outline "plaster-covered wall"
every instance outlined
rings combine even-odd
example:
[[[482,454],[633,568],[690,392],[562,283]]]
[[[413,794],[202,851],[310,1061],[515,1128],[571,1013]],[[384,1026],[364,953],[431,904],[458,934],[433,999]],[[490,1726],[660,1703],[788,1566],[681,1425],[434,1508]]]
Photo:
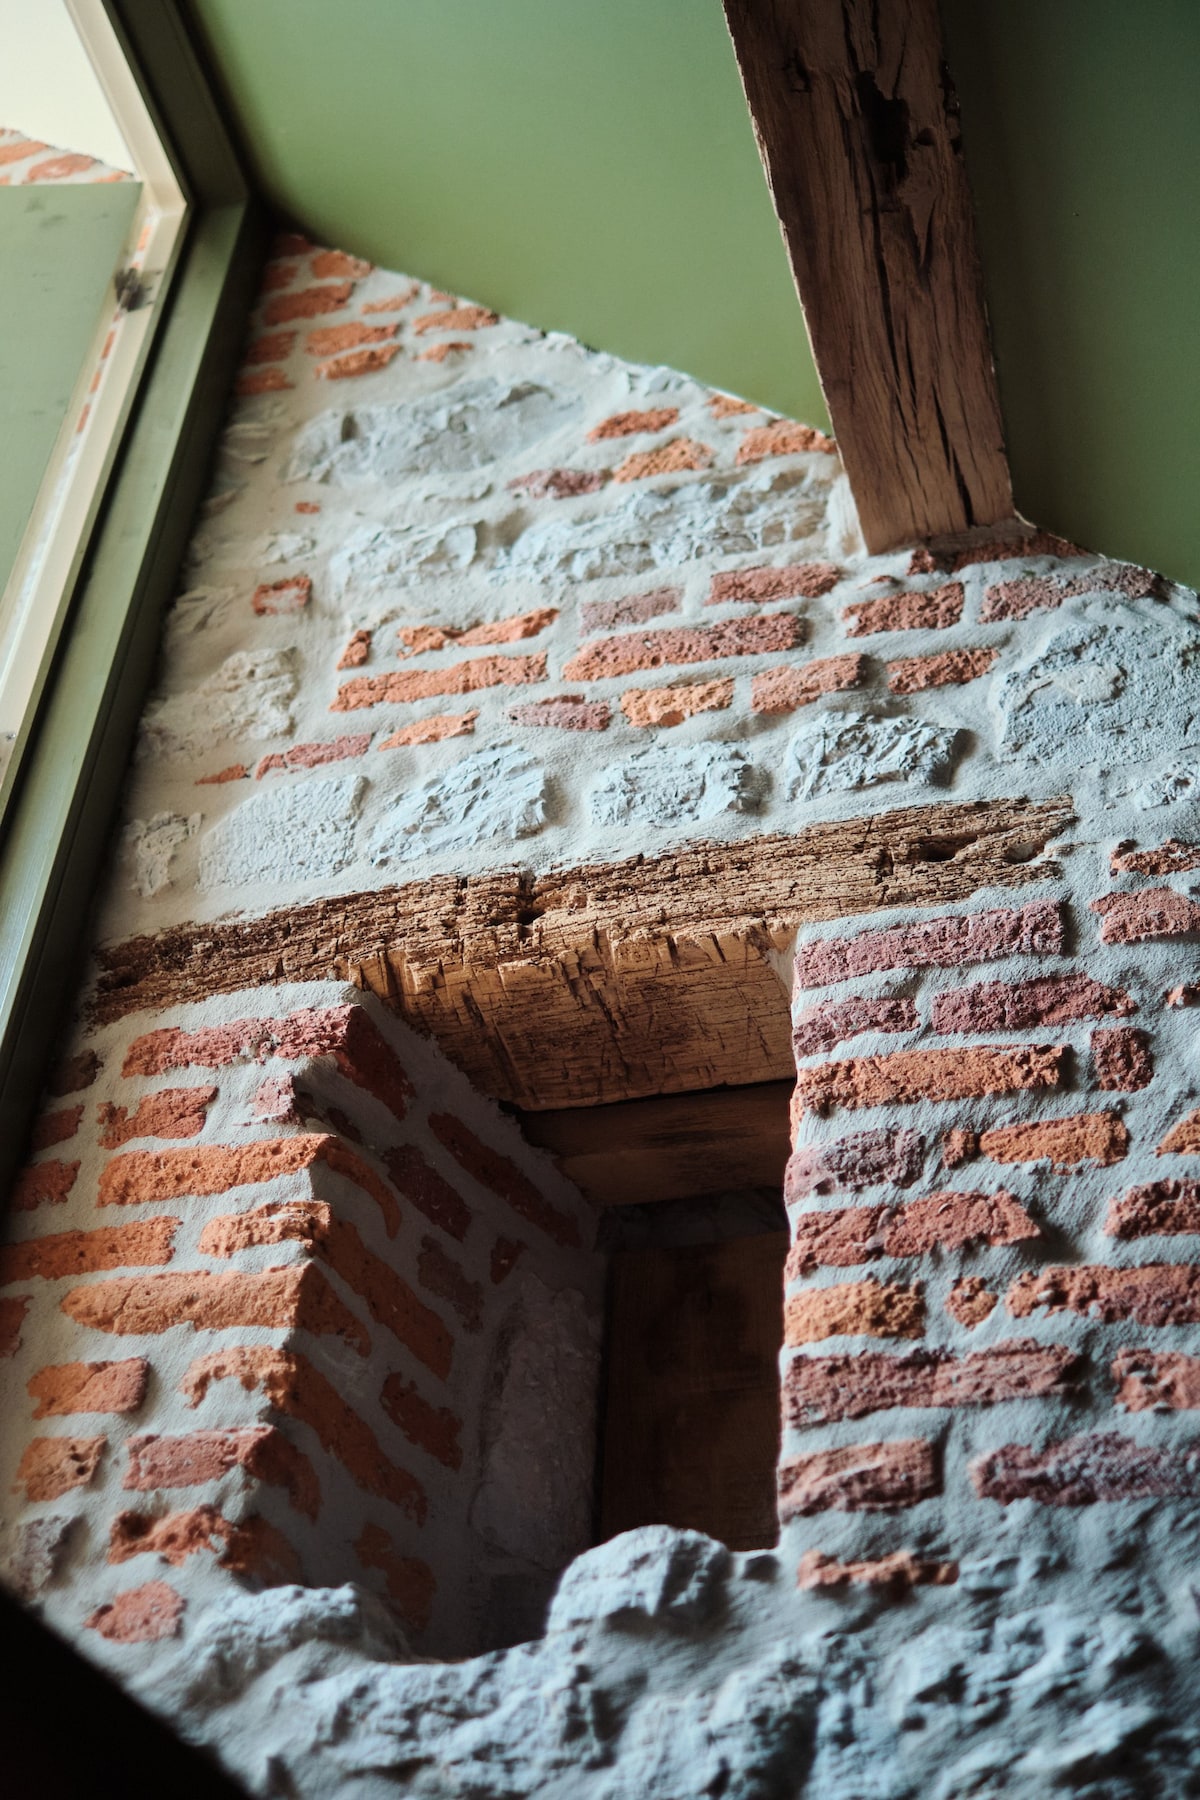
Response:
[[[1200,1766],[1194,1711],[1198,1349],[1191,1008],[1197,1000],[1197,597],[1038,534],[865,557],[829,443],[666,372],[633,368],[296,240],[273,258],[213,485],[167,630],[97,936],[103,954],[136,935],[168,994],[180,935],[207,946],[213,992],[152,1009],[107,988],[100,1025],[89,993],[21,1189],[1,1272],[13,1396],[0,1437],[10,1508],[9,1567],[50,1618],[265,1794],[872,1796],[1191,1792]],[[489,871],[638,858],[663,845],[756,840],[944,800],[987,801],[1031,827],[949,905],[854,901],[862,915],[775,934],[780,980],[794,986],[796,1064],[779,1551],[733,1556],[700,1536],[652,1526],[589,1551],[567,1569],[540,1639],[455,1665],[416,1662],[412,1646],[499,1640],[505,1575],[529,1592],[556,1560],[525,1535],[528,1520],[574,1519],[577,1494],[488,1436],[554,1418],[583,1435],[593,1276],[578,1201],[465,1081],[352,988],[287,985],[264,947],[253,992],[219,992],[236,914],[261,916],[282,943],[305,900]],[[476,1434],[467,1497],[382,1400],[392,1364],[358,1354],[321,1309],[269,1321],[204,1309],[215,1280],[258,1281],[287,1241],[430,1406]],[[455,1340],[446,1392],[329,1255],[326,1221],[348,1222]],[[431,1501],[425,1524],[346,1477],[349,1437],[321,1431],[294,1359],[306,1358]],[[535,1278],[531,1355],[560,1314],[570,1384],[516,1358],[543,1404],[512,1408],[484,1385],[510,1295]],[[332,1011],[382,1034],[417,1090],[401,1123],[336,1060],[352,1046],[295,1024]],[[285,1478],[235,1455],[186,1483],[153,1446],[178,1443],[201,1385],[206,1431],[278,1433]],[[472,1210],[465,1237],[437,1238],[409,1143]],[[237,1564],[251,1512],[286,1538],[301,1567]],[[530,1185],[477,1158],[474,1173],[432,1118],[455,1114]],[[422,1558],[441,1593],[424,1627],[393,1561]],[[297,1451],[336,1495],[332,1525],[305,1517]],[[912,853],[953,873],[971,846],[933,833]],[[180,1539],[170,1519],[208,1504],[227,1522]],[[530,1245],[526,1263],[495,1265],[493,1234]],[[144,1522],[113,1529],[125,1488]],[[478,1289],[480,1335],[462,1319]]]

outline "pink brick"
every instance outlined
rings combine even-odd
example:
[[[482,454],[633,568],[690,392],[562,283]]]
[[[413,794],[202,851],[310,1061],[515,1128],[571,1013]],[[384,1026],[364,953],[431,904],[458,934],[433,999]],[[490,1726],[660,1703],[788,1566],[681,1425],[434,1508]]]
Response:
[[[666,587],[644,593],[607,601],[584,601],[580,608],[581,625],[585,631],[598,631],[643,623],[652,618],[680,611],[682,589]]]
[[[1090,1019],[1109,1015],[1126,1016],[1135,1010],[1134,1003],[1122,989],[1107,986],[1080,972],[1013,982],[991,982],[945,991],[933,997],[932,1024],[938,1033],[981,1032],[1003,1029],[1025,1030],[1038,1025],[1057,1025],[1079,1019]]]
[[[296,744],[283,753],[273,753],[261,759],[255,771],[255,778],[260,779],[269,772],[312,768],[336,761],[355,758],[366,753],[370,745],[370,733],[339,737],[331,741]]]
[[[834,1106],[855,1108],[969,1098],[1016,1091],[1053,1089],[1060,1085],[1065,1049],[1061,1046],[1021,1045],[1017,1046],[973,1045],[959,1049],[898,1051],[886,1056],[850,1058],[801,1069],[797,1079],[797,1094],[820,1113]]]
[[[1062,952],[1063,926],[1059,904],[1041,899],[1017,908],[1001,908],[968,915],[946,915],[924,923],[815,942],[798,950],[795,965],[796,982],[802,987],[814,987],[884,970],[901,968],[948,967],[1014,955],[1042,955]]]
[[[862,682],[867,666],[867,659],[858,653],[815,660],[803,665],[786,665],[765,671],[752,677],[751,708],[762,715],[786,713],[813,702],[826,693],[851,690]]]
[[[766,654],[791,649],[803,639],[804,623],[793,614],[781,613],[726,620],[707,628],[679,627],[629,633],[593,641],[582,648],[563,669],[565,680],[594,680],[629,674],[673,664],[693,664],[739,656]]]
[[[404,703],[427,698],[471,693],[492,687],[535,684],[546,679],[546,654],[483,656],[437,670],[406,670],[354,678],[340,687],[330,710],[349,711],[385,703]]]
[[[792,598],[816,598],[828,592],[840,579],[841,571],[828,561],[778,567],[756,567],[716,573],[712,577],[707,605],[713,606],[731,602],[759,603]]]
[[[1200,930],[1200,905],[1166,886],[1107,895],[1090,903],[1090,910],[1101,916],[1100,939],[1108,944],[1136,943],[1148,940],[1180,937]]]
[[[798,1058],[826,1052],[845,1040],[865,1031],[899,1033],[917,1029],[919,1021],[914,1002],[908,998],[877,998],[856,997],[840,1002],[826,1002],[799,1015],[793,1026],[793,1049]]]
[[[903,592],[853,604],[844,609],[842,616],[851,637],[885,632],[921,629],[944,629],[960,621],[964,600],[964,590],[961,583],[952,583],[924,593]]]

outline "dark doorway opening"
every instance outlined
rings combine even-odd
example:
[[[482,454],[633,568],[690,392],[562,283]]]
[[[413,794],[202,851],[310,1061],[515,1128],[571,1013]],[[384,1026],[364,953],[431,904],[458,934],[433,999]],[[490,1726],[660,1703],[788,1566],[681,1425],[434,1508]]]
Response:
[[[522,1116],[528,1138],[555,1152],[564,1170],[602,1210],[599,1246],[609,1257],[609,1294],[597,1491],[597,1542],[639,1525],[660,1523],[701,1530],[739,1551],[770,1547],[777,1541],[775,1485],[779,1438],[779,1354],[782,1341],[783,1269],[789,1239],[782,1197],[791,1082],[770,1083]]]

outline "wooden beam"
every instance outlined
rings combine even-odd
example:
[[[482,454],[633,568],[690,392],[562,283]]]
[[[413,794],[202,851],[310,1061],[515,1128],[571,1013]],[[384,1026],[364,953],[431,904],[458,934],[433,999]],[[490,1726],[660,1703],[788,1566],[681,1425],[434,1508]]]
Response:
[[[838,919],[890,907],[951,905],[984,888],[1007,888],[1046,878],[1056,867],[1040,854],[1073,816],[1068,800],[945,803],[814,825],[794,836],[767,835],[731,843],[701,843],[654,855],[539,875],[513,870],[472,877],[441,876],[389,889],[333,896],[259,916],[185,925],[105,949],[90,1015],[97,1021],[275,983],[347,979],[379,995],[417,1028],[430,1034],[485,1092],[530,1110],[599,1104],[642,1096],[786,1079],[793,1071],[787,994],[776,960],[802,923]]]
[[[813,353],[868,548],[872,552],[1009,518],[1013,507],[956,102],[944,61],[936,0],[723,0],[761,155],[806,319]]]

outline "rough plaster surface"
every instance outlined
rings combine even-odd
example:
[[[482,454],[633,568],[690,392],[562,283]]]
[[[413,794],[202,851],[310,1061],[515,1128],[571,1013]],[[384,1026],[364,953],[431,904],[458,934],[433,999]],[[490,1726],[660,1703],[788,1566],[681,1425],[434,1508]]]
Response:
[[[746,418],[674,372],[633,368],[513,323],[417,331],[433,296],[392,274],[357,271],[353,296],[297,311],[311,259],[281,249],[175,606],[127,795],[128,852],[101,903],[104,938],[219,918],[417,876],[631,857],[699,835],[730,840],[939,799],[1070,797],[1076,820],[1018,893],[983,892],[944,916],[904,909],[804,930],[796,1146],[787,1191],[799,1256],[788,1270],[783,1532],[777,1552],[736,1557],[696,1535],[652,1527],[591,1551],[568,1568],[537,1636],[556,1572],[582,1538],[598,1265],[560,1245],[511,1266],[511,1246],[471,1247],[470,1279],[495,1292],[461,1405],[471,1452],[462,1481],[425,1462],[432,1550],[391,1513],[387,1543],[421,1550],[446,1586],[422,1650],[531,1639],[458,1663],[421,1660],[384,1600],[380,1567],[350,1551],[363,1500],[331,1473],[334,1528],[301,1524],[269,1482],[251,1496],[300,1546],[303,1576],[249,1593],[207,1554],[112,1568],[104,1557],[130,1420],[64,1418],[58,1436],[109,1438],[98,1481],[10,1508],[9,1575],[52,1621],[265,1796],[422,1796],[896,1800],[1068,1792],[1100,1799],[1197,1793],[1197,1487],[1186,1374],[1145,1357],[1198,1354],[1194,1216],[1184,1188],[1158,1198],[1181,1209],[1171,1232],[1113,1238],[1108,1201],[1158,1180],[1189,1181],[1188,1131],[1159,1146],[1195,1104],[1196,861],[1111,867],[1117,844],[1199,839],[1200,608],[1194,595],[1047,540],[944,556],[861,554],[836,458],[820,449],[759,459]],[[36,1208],[15,1214],[14,1241],[101,1226],[94,1104],[127,1111],[180,1075],[116,1075],[137,1034],[329,1004],[342,990],[270,988],[79,1034],[72,1052],[101,1051],[105,1073],[33,1168]],[[32,1431],[23,1384],[45,1364],[116,1355],[110,1334],[76,1328],[29,1283],[3,1290],[30,1309],[0,1319],[19,1347],[0,1450],[12,1471]],[[198,1142],[216,1147],[317,1128],[290,1104],[271,1054],[222,1075]],[[187,1602],[177,1635],[120,1643],[85,1624],[135,1578],[171,1583]],[[175,1391],[201,1335],[181,1325],[147,1340],[153,1429],[180,1429]],[[646,728],[625,692],[694,681],[732,683],[730,705]],[[367,1203],[332,1177],[322,1189],[410,1274],[423,1223],[390,1246]],[[305,332],[395,322],[387,363],[362,362]],[[299,1334],[383,1434],[375,1395],[346,1354]],[[263,1204],[252,1196],[180,1195],[184,1243],[216,1214]],[[521,723],[515,704],[583,695],[573,726]],[[346,1111],[345,1081],[286,1064],[314,1104]],[[226,1381],[214,1426],[261,1421],[261,1399]],[[614,437],[604,423],[634,408],[677,409],[674,424]],[[421,1121],[461,1078],[424,1051]],[[372,1101],[349,1119],[370,1146],[396,1141]],[[804,669],[853,652],[866,660],[835,680]],[[1095,1049],[1116,1018],[1146,1041]],[[234,1508],[240,1473],[196,1497]],[[1036,929],[996,922],[1009,904],[1034,907]],[[894,934],[855,963],[843,946],[873,933]],[[280,1333],[251,1326],[237,1344],[276,1347]],[[264,1244],[236,1264],[263,1270],[279,1252]],[[153,1224],[166,1202],[112,1209]],[[779,670],[799,684],[781,711]]]

